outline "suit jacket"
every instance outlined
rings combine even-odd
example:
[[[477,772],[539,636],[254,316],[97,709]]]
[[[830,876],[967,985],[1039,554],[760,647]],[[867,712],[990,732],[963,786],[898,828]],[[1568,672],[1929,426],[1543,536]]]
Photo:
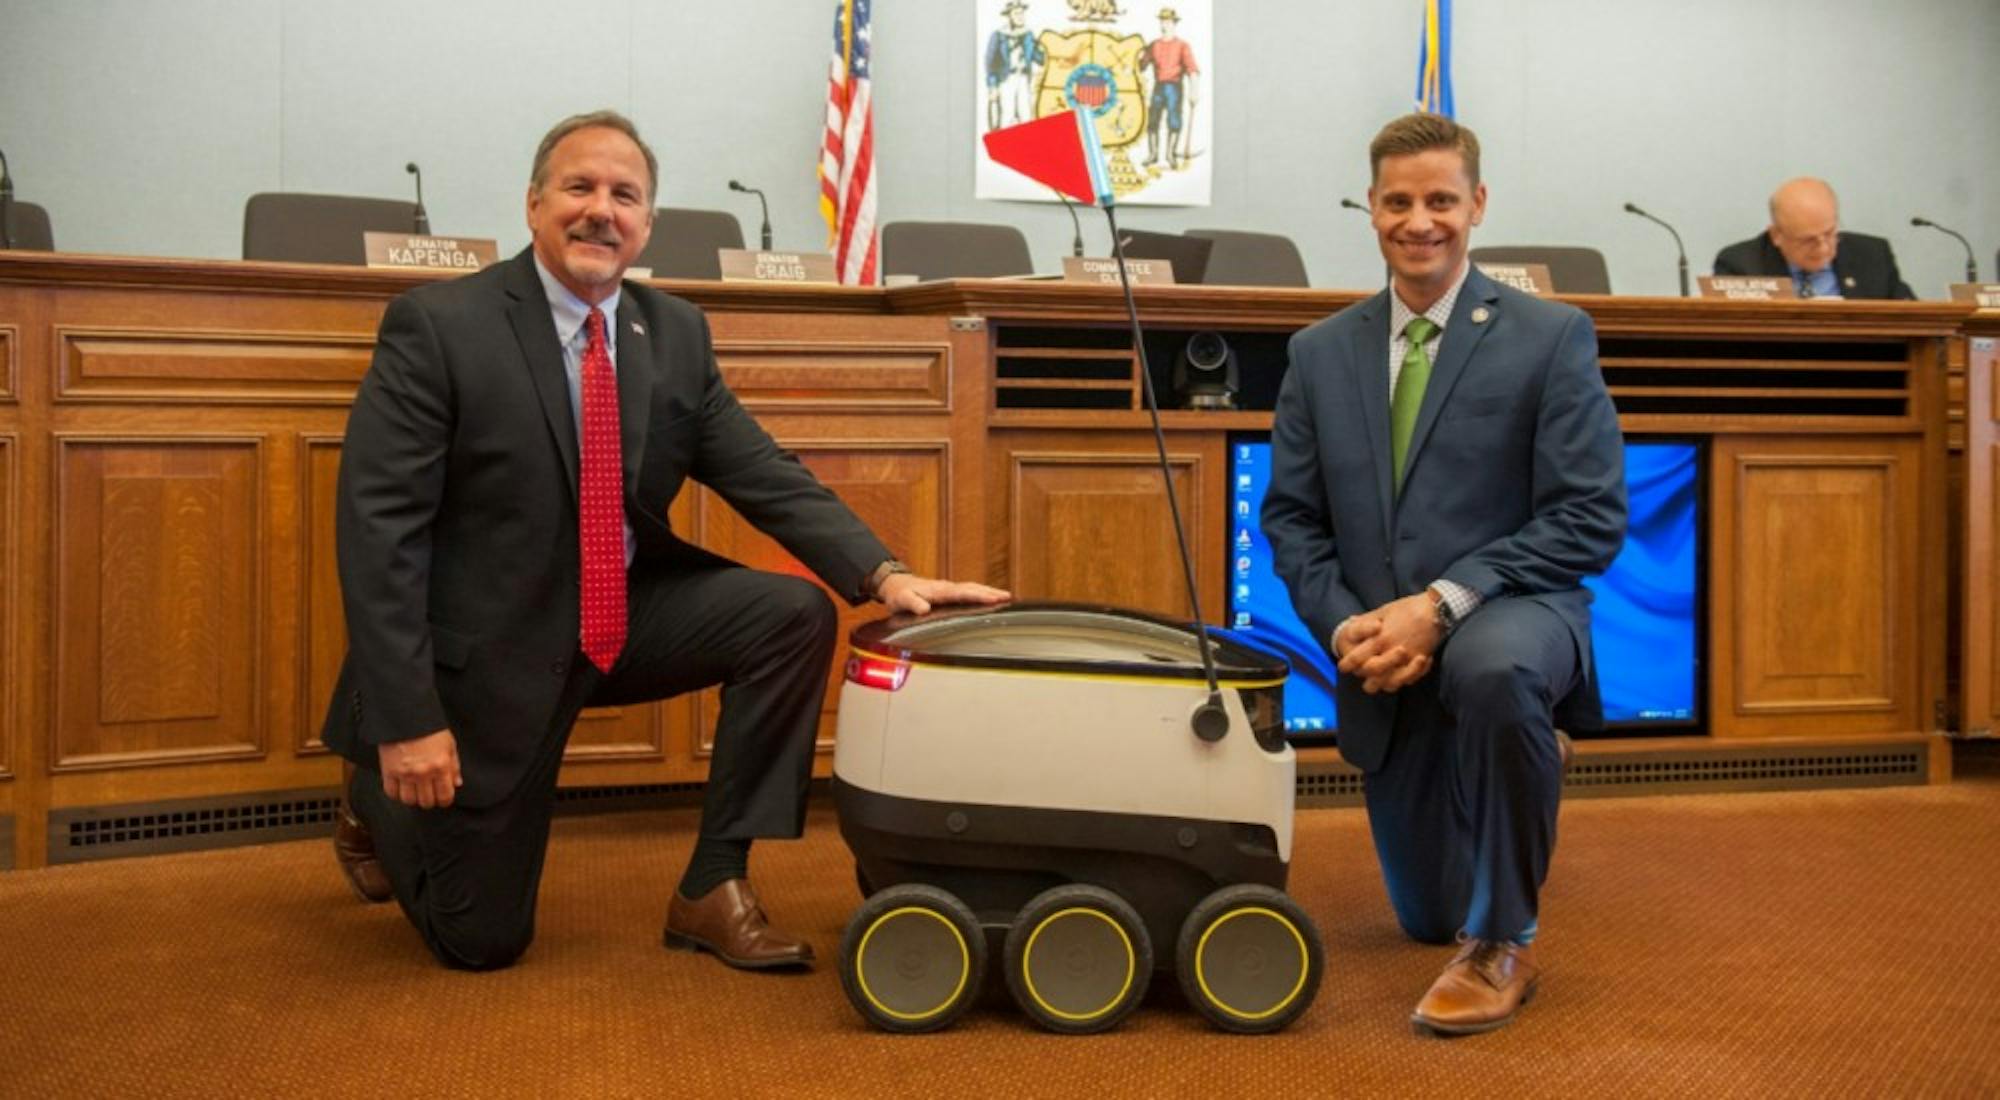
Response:
[[[1843,297],[1863,299],[1914,299],[1915,295],[1901,279],[1889,242],[1881,238],[1864,234],[1840,232],[1833,269]],[[1714,259],[1713,272],[1719,275],[1790,276],[1790,268],[1768,232],[1723,248]]]
[[[1593,324],[1580,310],[1499,286],[1474,269],[1468,273],[1444,332],[1412,437],[1401,497],[1394,492],[1390,457],[1388,289],[1296,334],[1274,417],[1273,468],[1261,519],[1295,609],[1323,645],[1345,618],[1417,592],[1441,577],[1465,586],[1487,600],[1511,596],[1535,600],[1561,616],[1577,642],[1583,685],[1558,706],[1558,720],[1584,729],[1602,722],[1591,662],[1588,592],[1580,581],[1607,568],[1622,543],[1626,514],[1621,431],[1600,373]],[[1336,684],[1341,752],[1353,764],[1371,772],[1382,764],[1402,699],[1436,692],[1434,676],[1395,693],[1367,695],[1356,678],[1342,674]]]
[[[530,250],[476,274],[415,289],[389,303],[373,356],[350,413],[340,469],[335,537],[350,646],[325,721],[323,740],[347,757],[370,763],[376,746],[450,727],[458,742],[466,805],[490,804],[512,789],[550,729],[578,645],[580,569],[577,532],[578,440],[557,332]],[[717,565],[723,560],[678,539],[667,511],[688,477],[707,485],[841,593],[858,602],[868,574],[891,554],[843,504],[754,422],[721,380],[703,314],[687,302],[627,281],[615,317],[625,513],[637,539],[633,573],[656,567]]]

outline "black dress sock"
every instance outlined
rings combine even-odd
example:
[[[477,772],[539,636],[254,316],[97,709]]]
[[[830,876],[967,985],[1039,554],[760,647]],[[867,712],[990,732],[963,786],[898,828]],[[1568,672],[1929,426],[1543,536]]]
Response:
[[[690,900],[698,900],[719,885],[731,879],[747,877],[747,862],[751,841],[719,839],[704,836],[699,838],[678,888],[680,895]]]

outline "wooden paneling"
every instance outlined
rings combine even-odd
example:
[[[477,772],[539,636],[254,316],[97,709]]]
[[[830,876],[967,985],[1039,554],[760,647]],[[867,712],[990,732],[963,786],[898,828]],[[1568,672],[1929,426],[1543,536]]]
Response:
[[[10,404],[16,401],[17,353],[18,342],[16,325],[0,325],[0,403]]]
[[[0,812],[16,814],[24,863],[41,860],[49,808],[282,789],[333,782],[316,730],[344,647],[331,526],[341,418],[386,301],[433,276],[346,268],[0,252],[0,757]],[[1990,515],[2000,503],[1993,362],[1974,372],[1959,340],[1948,403],[1937,351],[1953,335],[2000,336],[2000,313],[1936,303],[1748,303],[1595,297],[1574,300],[1593,317],[1625,401],[1624,428],[1709,440],[1708,737],[1685,742],[1908,737],[1930,730],[1948,659],[1984,701],[1967,710],[1967,728],[1990,728],[2000,664]],[[1013,587],[1020,595],[1116,602],[1183,616],[1188,610],[1147,417],[1137,409],[994,408],[995,347],[1010,330],[1118,329],[1126,320],[1118,288],[1007,281],[955,281],[889,289],[674,282],[661,285],[708,311],[723,373],[772,434],[785,439],[917,570]],[[1156,332],[1208,329],[1256,337],[1239,345],[1243,371],[1266,387],[1245,411],[1166,411],[1171,468],[1209,619],[1223,616],[1227,432],[1265,430],[1285,335],[1366,297],[1357,291],[1178,286],[1138,288],[1137,305]],[[619,785],[702,780],[714,694],[587,714],[576,729],[562,782]],[[696,489],[673,504],[676,531],[755,566],[804,572],[714,498]],[[1966,645],[1945,656],[1947,609],[1964,608]],[[882,612],[874,605],[843,613],[842,630]],[[1945,486],[1965,523],[1945,533]],[[1946,425],[1964,445],[1944,467]],[[1959,553],[1947,597],[1945,543]],[[1762,402],[1728,406],[1711,389]]]
[[[0,433],[0,779],[12,779],[14,772],[14,749],[18,727],[17,708],[20,704],[16,687],[21,677],[14,640],[16,636],[14,612],[19,600],[19,579],[17,505],[18,436]]]
[[[2000,556],[1995,550],[1996,517],[2000,517],[2000,336],[1975,336],[1963,342],[1967,352],[1965,377],[1963,483],[1959,488],[1961,536],[1956,544],[1964,590],[1957,607],[1962,616],[1960,675],[1960,730],[1968,735],[1989,736],[2000,726]]]
[[[293,403],[346,404],[369,364],[373,338],[354,334],[235,331],[74,328],[59,325],[55,329],[60,367],[57,402],[103,401],[192,402],[215,403],[284,401]]]
[[[662,708],[671,703],[637,706],[592,708],[580,715],[565,751],[565,762],[619,760],[659,760],[665,757],[664,733],[666,718]]]
[[[1917,491],[1918,446],[1911,442],[1857,440],[1840,449],[1770,440],[1718,448],[1714,506],[1717,556],[1712,563],[1715,681],[1717,726],[1747,737],[1869,728],[1923,729],[1913,663],[1919,634],[1915,601],[1897,594],[1913,591],[1917,548],[1911,512]]]
[[[175,761],[253,756],[261,753],[258,605],[260,574],[259,442],[254,439],[71,439],[57,442],[56,662],[52,770],[139,766]]]
[[[803,411],[942,410],[949,407],[950,393],[947,346],[735,340],[717,343],[716,354],[724,379],[745,405],[759,411]]]
[[[303,579],[297,590],[302,598],[299,616],[302,664],[295,750],[303,755],[330,751],[318,737],[326,707],[332,695],[347,644],[334,537],[335,498],[342,439],[333,436],[303,435],[299,441],[301,541],[300,560]]]
[[[951,507],[947,485],[951,446],[945,441],[881,443],[853,440],[786,441],[785,445],[826,485],[838,495],[915,573],[937,575],[946,559]],[[731,559],[754,568],[816,580],[808,570],[705,487],[696,494],[696,531],[701,544]],[[881,615],[881,606],[869,602],[852,608],[842,593],[832,596],[839,613],[836,654],[844,654],[847,634],[862,622]],[[712,751],[714,725],[719,709],[719,690],[702,691],[697,702],[697,753],[704,758]],[[823,706],[820,747],[828,750],[844,662],[836,659],[828,670],[828,694]]]
[[[1004,541],[1008,566],[1006,582],[1019,597],[1119,604],[1186,618],[1191,613],[1171,513],[1151,440],[1129,435],[1105,439],[1102,450],[1049,450],[1034,443],[1002,444],[1000,458],[1006,472]],[[1220,568],[1203,554],[1201,536],[1212,524],[1202,455],[1169,449],[1169,467],[1199,579]]]

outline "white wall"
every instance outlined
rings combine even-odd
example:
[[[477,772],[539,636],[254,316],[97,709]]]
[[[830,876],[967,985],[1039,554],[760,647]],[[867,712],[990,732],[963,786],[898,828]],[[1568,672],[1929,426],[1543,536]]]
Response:
[[[662,158],[662,204],[734,209],[754,235],[756,202],[724,189],[731,176],[768,189],[780,247],[819,247],[816,167],[832,0],[578,0],[558,5],[520,0],[0,0],[0,145],[12,162],[19,197],[49,207],[60,247],[76,251],[206,257],[238,256],[243,199],[267,189],[406,196],[405,161],[422,162],[432,223],[439,231],[499,238],[504,253],[525,244],[521,196],[534,142],[559,116],[608,105],[632,114]],[[1678,223],[1699,273],[1719,247],[1760,230],[1770,187],[1792,174],[1824,174],[1842,194],[1844,224],[1890,238],[1912,286],[1929,297],[1962,275],[1962,253],[1951,239],[1907,224],[1919,212],[1968,234],[1990,279],[2000,234],[2000,131],[1986,107],[2000,102],[2000,3],[1987,0],[1478,0],[1456,4],[1455,75],[1460,118],[1481,133],[1492,200],[1479,243],[1589,243],[1606,251],[1620,293],[1673,293],[1673,255],[1666,233],[1619,210],[1630,199]],[[1128,209],[1120,224],[1142,228],[1231,227],[1289,232],[1300,244],[1317,286],[1373,286],[1382,270],[1365,218],[1336,204],[1366,191],[1366,139],[1409,104],[1419,5],[1401,0],[1216,0],[1217,156],[1213,207]],[[1070,224],[1060,207],[972,199],[973,0],[875,0],[880,217],[1011,221],[1027,230],[1042,268],[1052,271],[1069,246]],[[1100,215],[1084,211],[1092,252],[1108,247]]]

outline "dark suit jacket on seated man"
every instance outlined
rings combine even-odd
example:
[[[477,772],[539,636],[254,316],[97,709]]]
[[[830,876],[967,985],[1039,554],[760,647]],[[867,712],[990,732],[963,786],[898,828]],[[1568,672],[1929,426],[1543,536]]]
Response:
[[[1725,247],[1715,258],[1713,269],[1716,275],[1786,276],[1793,279],[1801,296],[1866,299],[1914,299],[1914,294],[1902,280],[1889,243],[1882,238],[1838,230],[1838,200],[1829,186],[1818,179],[1798,178],[1781,185],[1769,200],[1771,222],[1763,235]]]
[[[481,273],[413,290],[390,303],[348,423],[337,500],[337,546],[350,649],[326,717],[324,740],[354,764],[334,843],[350,882],[369,901],[395,897],[434,954],[448,966],[481,969],[509,964],[529,945],[558,769],[573,721],[584,706],[642,702],[718,684],[724,688],[698,841],[665,920],[668,945],[709,950],[736,967],[808,963],[811,946],[770,927],[746,879],[751,838],[798,836],[836,621],[830,600],[808,581],[749,570],[678,540],[667,510],[690,477],[706,485],[853,603],[874,597],[896,610],[924,612],[935,602],[998,602],[1005,592],[910,575],[854,514],[756,424],[722,382],[700,310],[621,276],[650,236],[657,164],[627,119],[603,111],[559,123],[538,150],[526,201],[532,248]]]
[[[1558,714],[1575,729],[1598,720],[1585,576],[1605,570],[1622,543],[1626,515],[1620,427],[1599,370],[1593,324],[1580,310],[1497,286],[1468,264],[1469,230],[1484,217],[1476,137],[1441,115],[1411,115],[1388,124],[1371,145],[1370,213],[1392,275],[1389,289],[1295,335],[1274,418],[1273,470],[1261,520],[1297,612],[1338,660],[1339,750],[1364,773],[1365,803],[1391,903],[1404,930],[1423,942],[1465,943],[1413,1012],[1418,1028],[1445,1035],[1503,1026],[1534,992],[1538,892],[1550,863],[1566,744],[1555,729]]]

